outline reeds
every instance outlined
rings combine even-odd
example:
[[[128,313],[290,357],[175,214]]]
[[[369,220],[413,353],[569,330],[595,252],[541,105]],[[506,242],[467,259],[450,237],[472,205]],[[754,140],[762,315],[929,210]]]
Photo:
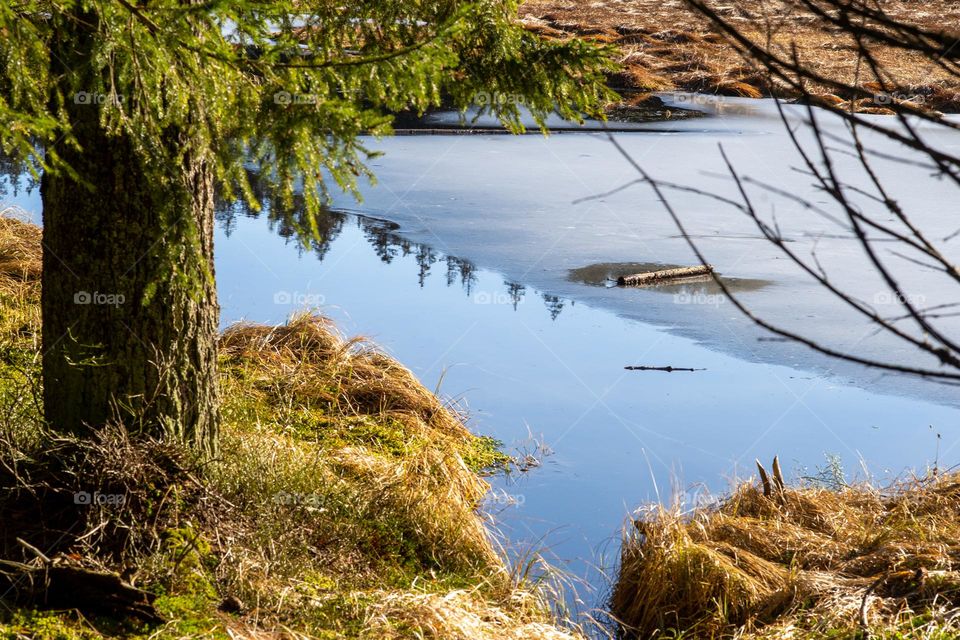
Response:
[[[631,637],[647,638],[675,632],[691,638],[776,636],[776,630],[796,629],[795,637],[813,637],[822,632],[868,633],[872,630],[896,630],[913,619],[960,606],[960,483],[957,476],[937,476],[905,483],[883,493],[866,485],[836,491],[813,487],[791,488],[768,497],[753,484],[744,484],[717,507],[701,508],[688,515],[658,506],[630,522],[624,537],[618,578],[611,599],[611,610]]]

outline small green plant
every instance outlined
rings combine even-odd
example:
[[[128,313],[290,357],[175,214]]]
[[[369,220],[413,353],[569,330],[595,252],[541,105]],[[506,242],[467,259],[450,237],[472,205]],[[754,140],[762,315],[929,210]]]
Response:
[[[488,436],[477,436],[466,443],[462,454],[465,462],[470,469],[480,474],[492,474],[508,470],[514,459],[503,451],[503,443],[495,438]]]
[[[826,463],[821,466],[817,466],[815,474],[813,476],[805,478],[815,486],[821,487],[836,491],[841,490],[849,486],[846,479],[846,476],[841,457],[837,454],[825,453]]]

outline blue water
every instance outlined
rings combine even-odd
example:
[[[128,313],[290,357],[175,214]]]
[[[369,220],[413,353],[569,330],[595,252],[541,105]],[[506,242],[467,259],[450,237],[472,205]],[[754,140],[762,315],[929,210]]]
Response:
[[[537,451],[540,442],[549,452],[540,468],[507,479],[495,477],[497,523],[514,549],[543,543],[551,557],[602,591],[605,583],[596,565],[610,567],[623,518],[643,501],[670,500],[678,491],[692,502],[704,489],[722,493],[734,479],[751,475],[755,457],[767,461],[779,454],[789,477],[810,476],[826,465],[825,454],[839,456],[851,479],[869,474],[880,480],[939,461],[941,468],[960,461],[957,409],[912,398],[877,394],[792,368],[741,360],[656,328],[574,300],[551,298],[528,286],[518,301],[503,276],[491,270],[464,268],[461,262],[448,265],[441,253],[424,278],[416,255],[425,251],[399,234],[370,233],[357,217],[349,216],[323,257],[297,251],[296,244],[268,231],[264,221],[240,218],[229,237],[217,236],[217,268],[224,324],[240,320],[275,323],[306,306],[317,305],[348,334],[365,334],[405,364],[429,387],[458,400],[468,409],[473,430],[500,438],[511,452]],[[707,369],[695,372],[625,371],[629,364],[686,366]],[[386,263],[379,254],[392,244],[395,255]]]
[[[570,271],[597,262],[643,258],[680,262],[670,227],[653,217],[654,199],[624,193],[592,211],[572,207],[571,200],[629,180],[630,172],[593,163],[610,150],[593,138],[572,134],[553,140],[476,136],[466,140],[404,139],[385,146],[395,156],[377,162],[383,182],[366,191],[369,201],[358,211],[393,219],[398,225],[380,224],[352,214],[337,215],[321,249],[306,251],[262,220],[243,216],[217,222],[216,268],[224,326],[235,321],[282,323],[291,313],[313,308],[334,318],[345,333],[366,335],[410,368],[427,385],[466,408],[473,430],[501,439],[509,453],[533,453],[543,463],[529,472],[491,479],[496,489],[488,506],[510,550],[544,546],[548,557],[584,579],[587,606],[600,602],[624,518],[641,503],[682,496],[689,504],[753,474],[755,457],[767,461],[777,454],[792,479],[818,474],[830,455],[840,458],[849,479],[869,477],[882,481],[934,465],[944,468],[960,463],[960,413],[949,391],[838,367],[830,361],[795,357],[794,352],[763,341],[738,313],[706,287],[643,292],[608,289],[570,278]],[[711,210],[706,212],[717,250],[738,257],[723,270],[742,279],[748,300],[769,311],[815,322],[821,334],[856,330],[832,319],[830,304],[807,305],[811,293],[776,264],[766,248]],[[630,142],[641,150],[648,135],[673,159],[698,148],[696,138],[671,139],[655,134],[637,134]],[[39,194],[6,192],[0,202],[22,206],[39,223]],[[692,367],[694,372],[626,371],[624,365]],[[550,165],[551,156],[578,170],[577,175],[558,173]],[[696,135],[737,138],[743,132],[721,128]],[[854,253],[836,239],[837,257]],[[795,220],[798,242],[808,227]]]

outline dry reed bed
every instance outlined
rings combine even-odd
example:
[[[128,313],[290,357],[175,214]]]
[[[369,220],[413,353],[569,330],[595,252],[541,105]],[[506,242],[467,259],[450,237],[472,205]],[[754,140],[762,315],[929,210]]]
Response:
[[[680,632],[686,638],[746,637],[858,637],[871,631],[883,634],[920,622],[939,625],[936,637],[949,637],[960,632],[953,620],[960,606],[960,476],[948,475],[902,485],[887,493],[864,486],[837,491],[817,488],[789,488],[768,498],[755,486],[745,483],[717,507],[698,509],[687,515],[657,506],[630,523],[624,538],[618,577],[611,599],[611,611],[629,630],[632,637],[645,638]]]
[[[550,38],[578,37],[618,46],[623,71],[611,79],[612,87],[632,92],[689,91],[731,96],[758,97],[771,94],[794,98],[792,91],[768,81],[767,74],[755,68],[710,24],[681,0],[599,0],[591,3],[578,0],[525,0],[520,9],[525,27]],[[867,73],[864,64],[857,65],[855,44],[850,37],[839,33],[790,0],[759,2],[737,1],[710,3],[718,12],[754,42],[766,43],[769,34],[774,49],[789,59],[795,43],[801,61],[823,76],[848,83],[858,79],[861,86],[878,80]],[[901,100],[910,97],[920,106],[942,111],[960,110],[960,81],[923,56],[886,46],[871,46],[871,51],[892,78],[897,91],[851,105],[861,112],[891,113],[884,105],[890,94]],[[921,3],[910,0],[883,0],[879,3],[891,17],[939,31],[947,25],[960,26],[960,5],[946,0],[933,0]],[[811,86],[811,91],[832,103],[842,102],[850,96],[833,96],[827,88]],[[880,94],[878,85],[866,86],[866,90]]]

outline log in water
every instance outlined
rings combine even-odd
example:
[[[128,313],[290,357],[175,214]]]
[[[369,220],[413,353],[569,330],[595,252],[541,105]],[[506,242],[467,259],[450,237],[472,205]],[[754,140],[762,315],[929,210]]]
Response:
[[[624,276],[620,276],[617,281],[618,286],[635,286],[660,283],[660,282],[705,275],[707,275],[713,272],[713,267],[708,264],[691,267],[685,267],[661,270]]]

